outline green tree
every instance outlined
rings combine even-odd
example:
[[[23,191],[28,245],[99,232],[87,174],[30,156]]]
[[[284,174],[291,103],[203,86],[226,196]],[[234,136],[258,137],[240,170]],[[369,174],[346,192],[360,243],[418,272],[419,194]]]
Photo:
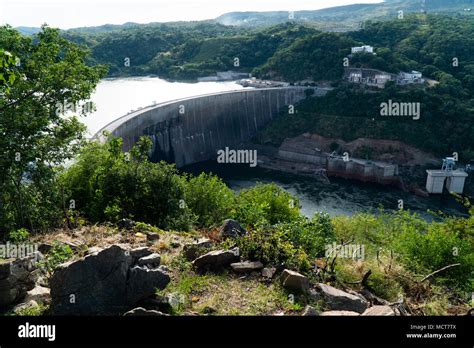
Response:
[[[7,80],[9,92],[0,95],[0,172],[0,231],[23,227],[31,229],[46,228],[49,223],[60,220],[59,208],[61,199],[60,191],[55,181],[55,172],[58,165],[73,157],[80,145],[85,127],[75,117],[64,114],[65,109],[89,98],[99,80],[106,72],[104,67],[89,67],[85,63],[88,53],[85,49],[62,38],[58,30],[43,26],[42,31],[34,37],[24,37],[9,26],[0,27],[0,45],[3,49],[1,73],[3,84]],[[11,70],[12,57],[19,57],[19,61],[15,58],[15,75]],[[6,51],[10,52],[12,56],[7,55]]]

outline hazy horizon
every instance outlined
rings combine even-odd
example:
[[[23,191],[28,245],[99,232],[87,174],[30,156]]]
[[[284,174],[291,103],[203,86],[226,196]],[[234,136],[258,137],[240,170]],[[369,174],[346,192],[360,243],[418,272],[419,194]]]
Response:
[[[289,11],[316,10],[331,7],[361,3],[379,3],[383,0],[275,0],[271,1],[257,0],[241,0],[237,2],[213,0],[138,0],[133,2],[125,0],[0,0],[0,25],[7,24],[17,27],[21,26],[30,27],[38,27],[45,23],[53,27],[64,29],[105,25],[106,24],[123,24],[127,22],[141,23],[183,21],[189,21],[213,19],[225,13],[231,12],[260,11]]]

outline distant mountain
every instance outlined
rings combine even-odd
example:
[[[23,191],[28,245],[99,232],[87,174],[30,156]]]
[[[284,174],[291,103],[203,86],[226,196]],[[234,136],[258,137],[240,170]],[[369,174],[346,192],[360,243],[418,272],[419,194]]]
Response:
[[[17,27],[14,29],[18,30],[21,34],[26,35],[33,35],[41,31],[41,28],[35,27],[31,27],[19,26],[21,27]]]
[[[250,12],[231,12],[222,15],[213,20],[186,22],[167,22],[166,24],[181,27],[191,25],[195,26],[201,23],[216,23],[228,26],[253,27],[277,25],[291,20],[303,24],[309,24],[319,29],[330,31],[345,31],[354,29],[361,23],[368,20],[379,20],[393,18],[398,15],[398,11],[402,10],[406,13],[420,13],[424,10],[428,13],[459,15],[474,15],[474,0],[425,0],[422,7],[423,0],[386,0],[381,4],[358,4],[334,7],[311,11],[294,11],[292,20],[288,11]],[[158,27],[164,23],[155,23],[141,24],[129,22],[120,25],[112,24],[107,24],[99,26],[75,28],[66,31],[87,34],[95,34],[139,27]],[[40,28],[28,27],[16,27],[20,32],[26,35],[32,35],[40,31]]]
[[[402,10],[406,13],[420,12],[425,11],[429,13],[462,14],[468,14],[472,15],[474,12],[474,0],[426,0],[423,7],[423,0],[387,0],[379,4],[360,4],[341,6],[312,11],[294,11],[292,20],[288,11],[261,12],[235,12],[227,13],[215,19],[217,22],[225,25],[246,26],[252,27],[261,26],[270,26],[291,20],[304,23],[311,23],[324,29],[339,31],[350,29],[359,23],[367,20],[392,18],[398,15],[398,11]]]

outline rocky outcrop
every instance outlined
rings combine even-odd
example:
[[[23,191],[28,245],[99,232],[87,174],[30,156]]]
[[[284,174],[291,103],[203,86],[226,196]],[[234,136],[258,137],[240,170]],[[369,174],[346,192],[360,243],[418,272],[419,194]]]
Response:
[[[263,268],[263,264],[262,263],[258,261],[254,262],[250,261],[244,261],[246,262],[233,263],[230,265],[233,270],[237,273],[249,273],[255,271],[261,270]]]
[[[4,307],[19,302],[24,299],[28,291],[33,289],[38,278],[41,272],[38,272],[37,263],[43,259],[42,253],[36,252],[35,253],[25,258],[19,259],[14,259],[0,260],[0,307]]]
[[[193,266],[199,271],[214,270],[218,270],[231,264],[239,261],[240,257],[239,254],[239,250],[237,248],[229,250],[218,250],[210,252],[199,257],[193,261]]]
[[[164,289],[171,279],[163,268],[151,268],[147,265],[137,265],[138,260],[153,253],[146,248],[130,250],[118,245],[113,245],[105,249],[91,254],[79,260],[61,265],[54,273],[50,281],[52,302],[51,307],[54,314],[59,315],[110,315],[122,313],[134,305],[137,301],[152,295],[158,289]]]
[[[359,313],[362,313],[368,308],[369,304],[362,296],[353,295],[325,284],[317,283],[316,289],[322,298],[331,310],[336,310],[351,311]]]
[[[227,219],[220,228],[219,232],[219,236],[222,238],[226,238],[230,237],[232,238],[241,237],[247,234],[248,232],[236,221],[231,219]]]
[[[282,284],[287,290],[305,293],[309,291],[310,286],[308,278],[304,276],[297,272],[286,269],[282,272],[281,278]]]

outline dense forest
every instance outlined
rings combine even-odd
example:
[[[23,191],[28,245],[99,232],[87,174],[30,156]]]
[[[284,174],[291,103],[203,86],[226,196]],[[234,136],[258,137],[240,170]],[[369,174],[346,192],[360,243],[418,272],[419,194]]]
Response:
[[[175,79],[192,79],[225,70],[239,70],[249,72],[260,77],[273,77],[292,82],[305,79],[318,80],[327,79],[336,80],[341,77],[343,66],[341,60],[349,55],[351,46],[367,44],[375,47],[377,55],[356,55],[350,66],[370,67],[392,72],[415,70],[422,71],[424,75],[449,84],[455,84],[457,79],[466,90],[474,86],[473,60],[474,22],[473,17],[462,17],[411,15],[404,18],[385,22],[366,22],[362,30],[345,33],[325,33],[312,28],[290,22],[261,30],[248,30],[209,23],[179,24],[163,24],[139,26],[102,32],[65,31],[62,36],[76,43],[84,44],[92,50],[92,63],[109,64],[109,75],[157,74],[161,77]],[[131,59],[129,66],[124,65],[125,58]],[[239,58],[239,66],[234,66],[234,58]],[[456,66],[452,64],[454,58],[460,63]]]
[[[442,157],[454,151],[459,152],[463,161],[474,159],[474,132],[472,126],[474,83],[474,18],[430,15],[408,15],[403,19],[380,22],[366,22],[363,29],[345,33],[322,32],[310,27],[290,22],[268,28],[251,30],[208,23],[178,24],[166,24],[117,29],[110,32],[66,32],[62,35],[72,41],[87,45],[93,53],[89,63],[109,64],[111,75],[130,75],[153,74],[172,79],[193,79],[226,70],[245,71],[259,77],[294,82],[303,80],[330,81],[338,88],[323,98],[312,99],[300,105],[298,116],[293,118],[284,117],[273,124],[259,137],[259,141],[279,145],[283,139],[309,131],[350,140],[360,137],[385,138],[403,141]],[[372,68],[394,73],[415,70],[421,71],[423,76],[440,82],[433,88],[399,88],[393,85],[376,95],[341,83],[344,67],[344,58],[349,57],[351,47],[364,44],[373,45],[377,54],[357,54],[349,58],[350,67]],[[380,118],[378,110],[380,103],[389,99],[420,102],[423,112],[422,120],[416,121]],[[126,58],[130,58],[130,65],[123,64]],[[235,58],[239,58],[239,66],[234,66]],[[354,117],[359,119],[354,125]]]

